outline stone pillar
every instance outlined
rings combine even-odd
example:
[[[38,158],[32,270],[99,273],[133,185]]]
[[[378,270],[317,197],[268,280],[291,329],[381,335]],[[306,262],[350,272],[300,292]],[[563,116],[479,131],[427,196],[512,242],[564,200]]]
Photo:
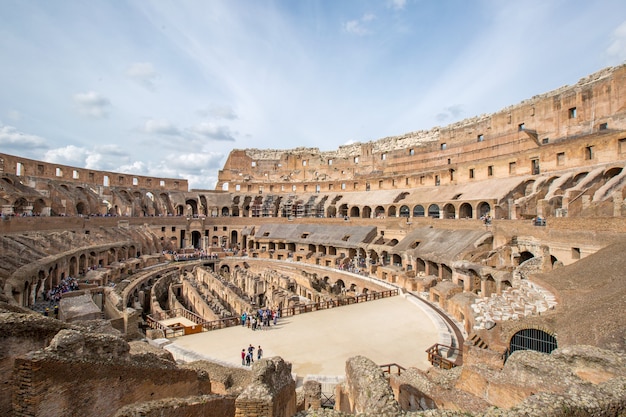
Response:
[[[612,193],[613,203],[613,216],[616,217],[621,217],[622,215],[622,211],[623,199],[621,191],[616,191]]]
[[[321,408],[321,383],[314,381],[306,381],[303,386],[304,398],[304,409],[307,410],[311,408],[313,409],[317,409]]]

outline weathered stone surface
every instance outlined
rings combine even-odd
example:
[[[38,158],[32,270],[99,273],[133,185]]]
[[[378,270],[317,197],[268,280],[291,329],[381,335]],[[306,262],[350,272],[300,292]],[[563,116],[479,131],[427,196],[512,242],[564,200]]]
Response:
[[[368,412],[374,414],[383,415],[391,413],[397,413],[401,410],[394,397],[393,392],[386,379],[383,372],[379,366],[366,357],[360,356],[349,358],[346,364],[346,369],[345,392],[349,398],[348,403],[342,403],[342,411],[348,411],[354,413],[361,413]]]

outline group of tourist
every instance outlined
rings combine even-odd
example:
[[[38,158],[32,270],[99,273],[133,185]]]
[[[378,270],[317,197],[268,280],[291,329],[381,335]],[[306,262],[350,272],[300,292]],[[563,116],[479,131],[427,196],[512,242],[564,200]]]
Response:
[[[270,324],[276,325],[278,319],[280,315],[280,310],[272,310],[266,308],[257,310],[256,314],[244,312],[241,316],[241,323],[242,327],[246,327],[246,326],[254,331],[259,330],[267,330],[270,328]]]
[[[61,298],[63,293],[74,291],[79,289],[78,280],[72,277],[69,277],[62,279],[60,283],[56,286],[48,290],[44,295],[44,300],[49,301],[54,303],[58,303]]]
[[[254,361],[254,354],[255,348],[251,343],[247,349],[247,351],[244,347],[241,352],[241,356],[242,364],[244,366],[250,366]],[[257,354],[257,360],[260,360],[263,356],[263,351],[260,345],[259,345],[257,350],[256,348]]]

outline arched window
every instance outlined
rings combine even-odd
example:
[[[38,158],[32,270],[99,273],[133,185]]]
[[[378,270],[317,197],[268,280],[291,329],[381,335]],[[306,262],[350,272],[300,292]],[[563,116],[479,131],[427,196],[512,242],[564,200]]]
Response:
[[[505,360],[514,352],[518,350],[531,350],[543,353],[550,353],[557,348],[557,342],[556,338],[543,330],[535,329],[523,329],[514,334],[510,341]]]

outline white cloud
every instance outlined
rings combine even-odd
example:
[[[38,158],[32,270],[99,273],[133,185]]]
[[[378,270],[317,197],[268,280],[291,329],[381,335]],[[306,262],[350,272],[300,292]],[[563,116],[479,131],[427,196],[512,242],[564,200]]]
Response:
[[[168,121],[164,119],[156,120],[158,119],[150,119],[145,122],[143,129],[145,133],[153,134],[170,135],[179,135],[180,133],[179,129],[174,125]]]
[[[82,93],[78,93],[73,96],[74,102],[77,104],[79,112],[83,115],[95,118],[105,118],[108,116],[110,105],[109,99],[98,93],[93,91]]]
[[[368,23],[375,19],[375,15],[370,13],[364,14],[361,18],[345,22],[343,26],[344,30],[349,33],[361,36],[368,34],[370,31],[368,27]]]
[[[227,126],[220,126],[213,123],[205,122],[201,122],[195,126],[190,129],[190,131],[196,138],[201,139],[210,139],[220,141],[235,141],[235,138],[233,134]]]
[[[38,136],[18,131],[14,126],[5,125],[0,122],[0,144],[4,149],[9,148],[17,150],[21,149],[40,148],[47,148],[46,140]]]
[[[198,114],[204,117],[210,117],[214,119],[219,119],[234,120],[238,118],[237,114],[231,106],[225,105],[212,105],[205,109],[198,110]]]
[[[149,90],[154,91],[156,87],[155,80],[158,76],[158,74],[153,67],[152,63],[146,62],[138,62],[130,65],[127,70],[126,73],[129,78],[136,82],[140,85]]]
[[[119,172],[123,172],[118,168],[129,161],[129,157],[120,146],[114,144],[99,146],[92,150],[86,148],[69,145],[64,147],[48,150],[42,159],[47,162],[51,162],[85,168],[99,170]]]
[[[607,49],[607,56],[618,59],[621,62],[626,60],[626,21],[625,21],[615,29],[612,35],[612,39],[611,43]]]
[[[44,154],[43,161],[67,165],[81,167],[85,166],[85,162],[90,155],[90,153],[87,149],[71,145],[63,147],[49,150]]]
[[[389,7],[396,10],[402,10],[405,8],[407,1],[408,0],[388,0],[388,7]]]

